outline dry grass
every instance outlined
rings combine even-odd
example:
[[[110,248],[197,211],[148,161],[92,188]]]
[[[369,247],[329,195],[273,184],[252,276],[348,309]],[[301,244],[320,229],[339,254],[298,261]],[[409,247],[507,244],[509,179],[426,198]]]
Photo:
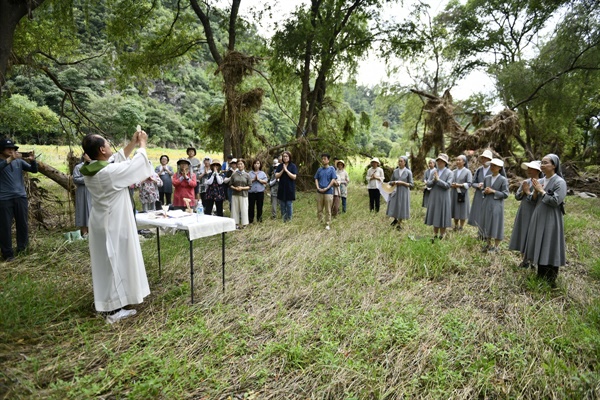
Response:
[[[551,290],[530,272],[516,269],[520,257],[506,250],[495,256],[481,254],[472,229],[432,245],[430,228],[423,226],[420,192],[413,192],[412,217],[401,233],[390,228],[383,211],[376,215],[368,213],[366,188],[353,185],[350,189],[349,212],[335,219],[331,231],[325,231],[317,222],[313,193],[301,193],[294,206],[294,220],[288,224],[271,220],[227,235],[227,288],[222,294],[220,271],[220,236],[195,242],[196,276],[195,305],[190,305],[188,247],[184,235],[162,236],[163,274],[159,279],[155,240],[141,243],[153,292],[138,309],[138,316],[111,326],[94,314],[86,243],[63,244],[58,233],[33,232],[32,253],[0,268],[2,317],[0,391],[5,397],[106,398],[282,399],[331,398],[594,398],[599,396],[598,357],[600,353],[599,252],[600,201],[568,198],[566,225],[569,265],[561,270],[558,290]],[[507,238],[518,206],[512,198],[506,202]]]

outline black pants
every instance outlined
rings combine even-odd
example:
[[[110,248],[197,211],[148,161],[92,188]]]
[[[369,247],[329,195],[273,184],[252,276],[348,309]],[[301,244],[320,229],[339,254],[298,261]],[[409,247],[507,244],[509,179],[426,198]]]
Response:
[[[166,205],[171,204],[171,199],[172,193],[168,193],[160,191],[159,192],[159,201],[160,201],[162,205]]]
[[[262,218],[264,199],[264,192],[256,192],[254,193],[248,193],[248,198],[249,202],[248,209],[249,207],[248,214],[249,222],[252,223],[254,219],[254,212],[255,204],[257,209],[256,218],[258,222],[262,222]]]
[[[15,220],[17,240],[17,253],[26,250],[28,243],[28,201],[26,197],[21,197],[8,200],[0,201],[0,247],[3,258],[6,259],[14,256],[12,245],[12,225],[13,219]]]
[[[210,199],[206,198],[205,200],[204,211],[205,215],[211,215],[212,213],[213,205],[216,206],[216,210],[217,216],[223,217],[223,200],[219,201],[217,201]]]
[[[369,194],[370,206],[370,211],[376,210],[375,211],[375,212],[379,212],[380,206],[380,193],[378,189],[368,189]]]

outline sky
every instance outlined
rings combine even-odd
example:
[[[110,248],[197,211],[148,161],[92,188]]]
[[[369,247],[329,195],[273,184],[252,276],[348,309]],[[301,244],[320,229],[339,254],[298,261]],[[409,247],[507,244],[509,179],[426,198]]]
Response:
[[[395,84],[410,85],[412,81],[408,75],[405,68],[401,68],[398,73],[389,76],[384,62],[376,56],[376,50],[371,50],[368,56],[359,63],[356,79],[359,85],[372,86],[384,82]],[[273,22],[285,20],[298,5],[309,3],[305,0],[285,0],[281,1],[265,0],[246,0],[241,2],[240,9],[240,15],[247,17],[252,21],[251,14],[252,10],[259,9],[267,4],[271,4],[272,23],[266,20],[261,21],[262,25],[258,27],[259,33],[265,37],[270,37],[274,33]],[[494,91],[494,84],[491,78],[483,72],[475,71],[458,83],[456,87],[451,90],[453,97],[460,100],[465,99],[477,92],[489,93]],[[417,1],[413,0],[405,0],[404,5],[394,4],[389,12],[390,16],[401,18],[406,16],[411,5]],[[444,8],[449,0],[423,0],[430,5],[430,15],[435,15]]]

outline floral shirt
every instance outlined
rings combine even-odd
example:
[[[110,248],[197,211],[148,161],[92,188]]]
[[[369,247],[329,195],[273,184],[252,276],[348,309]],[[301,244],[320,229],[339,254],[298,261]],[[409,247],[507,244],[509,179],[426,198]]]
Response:
[[[149,178],[142,182],[135,185],[140,188],[139,192],[140,200],[143,204],[148,204],[153,203],[159,200],[159,194],[158,187],[162,187],[163,183],[156,172],[154,172]]]

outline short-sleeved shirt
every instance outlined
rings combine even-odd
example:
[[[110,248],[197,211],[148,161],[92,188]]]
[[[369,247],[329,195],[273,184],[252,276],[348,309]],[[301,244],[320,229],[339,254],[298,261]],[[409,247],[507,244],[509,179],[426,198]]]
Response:
[[[334,168],[335,167],[329,166],[327,167],[320,167],[315,174],[314,179],[318,181],[318,185],[320,189],[324,189],[330,184],[331,180],[338,179]],[[333,185],[323,194],[333,194]]]
[[[267,181],[269,179],[268,178],[265,172],[261,171],[256,172],[252,170],[249,173],[252,182],[251,187],[249,191],[249,193],[257,193],[264,192],[265,190],[265,185],[259,182],[254,180],[254,179],[257,175],[259,180]]]
[[[278,189],[277,198],[282,201],[295,201],[295,180],[293,180],[286,174],[288,173],[283,173],[279,180],[279,185]],[[290,162],[287,167],[287,170],[291,173],[297,176],[298,172],[296,165]],[[283,162],[277,166],[276,173],[283,171]]]
[[[23,180],[24,171],[35,173],[38,173],[38,166],[35,160],[31,162],[31,165],[22,159],[14,159],[11,163],[7,163],[6,160],[0,160],[0,200],[10,200],[16,198],[26,198],[26,193]]]

